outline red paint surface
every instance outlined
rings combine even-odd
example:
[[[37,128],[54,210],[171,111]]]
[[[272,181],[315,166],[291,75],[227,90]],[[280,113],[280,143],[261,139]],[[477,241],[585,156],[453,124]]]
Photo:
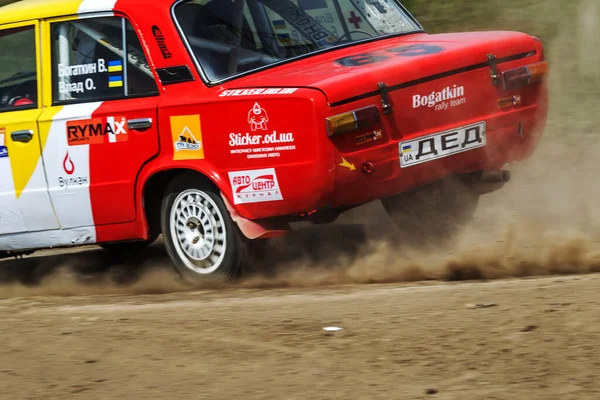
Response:
[[[430,35],[422,33],[357,45],[309,57],[233,80],[223,85],[209,87],[203,83],[173,23],[166,3],[138,5],[134,2],[118,1],[115,9],[127,15],[141,36],[150,65],[155,68],[188,65],[193,71],[195,81],[158,87],[161,93],[158,97],[105,102],[93,118],[123,115],[128,119],[153,118],[153,127],[144,133],[129,131],[127,141],[91,147],[92,200],[99,242],[145,237],[147,228],[142,206],[143,187],[155,173],[175,168],[193,169],[202,173],[215,183],[239,216],[250,220],[304,213],[324,207],[363,203],[419,186],[454,172],[466,172],[500,167],[506,163],[530,157],[544,129],[547,111],[546,83],[527,86],[513,91],[505,91],[491,84],[489,68],[484,67],[389,92],[393,113],[382,116],[380,124],[365,131],[329,138],[326,133],[325,117],[375,104],[381,112],[381,97],[371,96],[336,107],[330,104],[375,91],[379,82],[394,86],[484,62],[489,52],[500,58],[538,50],[536,55],[498,65],[499,72],[540,61],[540,47],[531,36],[510,32],[497,32]],[[400,168],[399,142],[472,123],[485,120],[487,127],[487,147],[407,168]],[[283,200],[235,205],[228,172],[274,168]],[[204,159],[176,160],[170,122],[172,116],[199,115]],[[455,85],[464,88],[464,104],[438,111],[428,107],[413,108],[413,96],[430,94]],[[266,87],[298,88],[293,94],[219,97],[226,90]],[[443,48],[435,54],[402,54],[400,47],[424,44]],[[293,150],[272,150],[278,157],[248,158],[257,147],[294,146]],[[365,54],[378,57],[381,61],[359,66],[344,66],[335,61],[347,57],[364,60]],[[165,59],[152,34],[154,24],[160,28],[171,57]],[[379,139],[357,145],[356,136],[379,129],[383,132]],[[516,107],[499,108],[497,100],[519,94],[522,100]],[[361,173],[363,164],[373,165],[373,174]],[[353,170],[340,166],[343,158],[357,167]],[[518,135],[518,123],[523,125],[524,138]],[[258,104],[260,109],[255,120],[251,114]],[[249,149],[250,153],[231,153],[241,149]],[[281,143],[263,143],[274,138]],[[232,147],[230,140],[239,139]]]

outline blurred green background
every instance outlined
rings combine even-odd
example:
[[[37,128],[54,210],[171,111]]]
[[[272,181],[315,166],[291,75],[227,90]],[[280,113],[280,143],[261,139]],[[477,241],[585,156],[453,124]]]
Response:
[[[407,0],[401,1],[420,22],[429,33],[488,30],[513,30],[525,32],[539,37],[544,43],[547,58],[550,63],[550,113],[547,134],[553,136],[553,140],[564,141],[572,140],[573,136],[568,134],[577,133],[594,142],[595,135],[600,133],[600,0],[573,0],[569,1],[555,0]]]
[[[600,121],[600,0],[573,0],[569,1],[555,0],[406,0],[402,2],[421,23],[429,33],[488,30],[516,30],[539,36],[543,41],[551,68],[551,108],[549,132],[561,136],[569,131],[588,132],[600,132],[597,125]],[[11,3],[13,0],[0,0],[0,5]]]

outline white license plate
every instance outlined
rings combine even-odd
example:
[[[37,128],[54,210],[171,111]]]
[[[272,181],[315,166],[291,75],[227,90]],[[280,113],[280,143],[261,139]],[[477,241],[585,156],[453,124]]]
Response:
[[[400,158],[400,163],[402,168],[408,167],[460,153],[486,146],[486,124],[484,121],[474,124],[405,141],[399,144]]]

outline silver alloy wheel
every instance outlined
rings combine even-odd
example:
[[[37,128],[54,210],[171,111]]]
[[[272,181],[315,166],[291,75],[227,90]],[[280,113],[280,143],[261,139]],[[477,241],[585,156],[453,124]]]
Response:
[[[187,268],[196,273],[205,275],[215,272],[221,265],[227,250],[227,233],[224,219],[215,202],[205,193],[196,189],[187,189],[178,195],[171,208],[170,217],[170,231],[177,253]]]

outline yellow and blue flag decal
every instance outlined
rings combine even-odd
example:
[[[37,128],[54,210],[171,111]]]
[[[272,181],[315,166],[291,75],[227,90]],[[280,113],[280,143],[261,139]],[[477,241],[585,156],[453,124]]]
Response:
[[[290,34],[285,33],[287,34],[277,34],[277,38],[283,43],[289,44],[287,43],[292,43],[292,39],[290,35]]]
[[[122,60],[116,60],[112,61],[109,61],[108,64],[108,72],[119,72],[123,70],[123,65]]]
[[[273,20],[273,24],[275,29],[286,29],[286,24],[284,20]]]
[[[110,88],[119,87],[123,87],[123,77],[119,75],[114,75],[116,76],[111,76],[110,75],[108,84]]]

